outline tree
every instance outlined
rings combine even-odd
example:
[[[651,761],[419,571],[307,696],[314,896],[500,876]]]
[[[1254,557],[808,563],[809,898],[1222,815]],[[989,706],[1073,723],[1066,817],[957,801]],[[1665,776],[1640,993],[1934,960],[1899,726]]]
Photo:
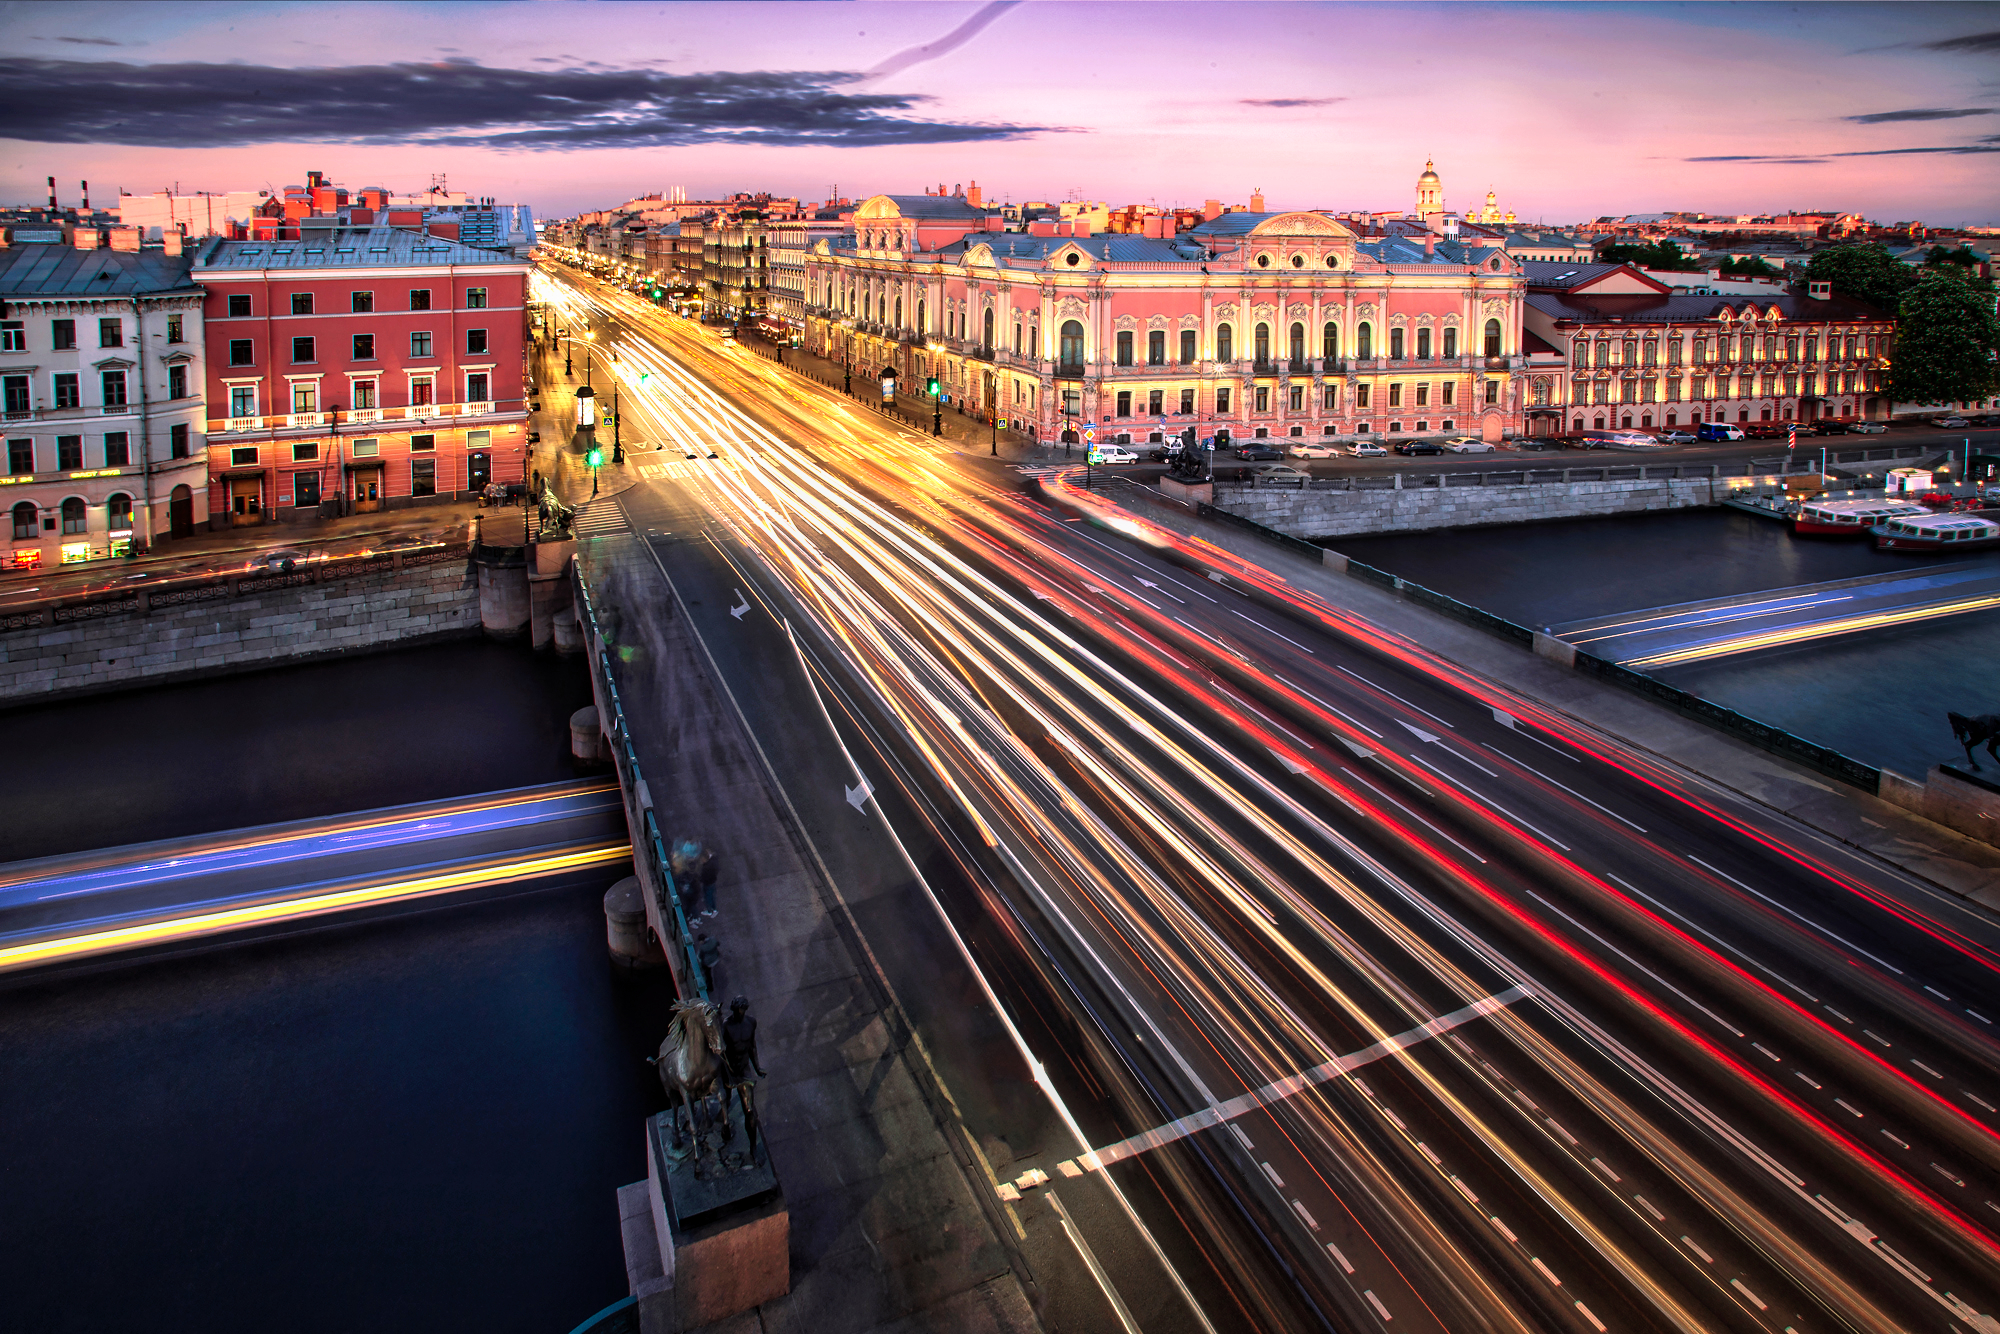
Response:
[[[1724,259],[1718,267],[1718,271],[1721,276],[1750,278],[1780,276],[1781,271],[1771,266],[1758,256],[1750,256],[1740,260],[1732,258]]]
[[[1996,316],[1990,283],[1956,264],[1949,262],[1924,268],[1900,303],[1897,334],[1889,370],[1890,389],[1897,401],[1922,404],[1943,404],[1981,400],[1993,396],[2000,385],[1994,358],[2000,351],[2000,316]]]
[[[1900,261],[1885,247],[1875,244],[1852,244],[1824,248],[1814,252],[1807,266],[1807,279],[1831,282],[1835,294],[1859,300],[1886,312],[1895,310],[1903,295],[1916,281],[1915,271]]]
[[[1621,243],[1605,246],[1598,253],[1598,261],[1606,263],[1631,263],[1645,269],[1685,272],[1698,271],[1699,265],[1694,257],[1681,249],[1676,242],[1662,241],[1654,244],[1638,245]]]
[[[1976,270],[1982,262],[1979,256],[1966,245],[1962,244],[1955,250],[1948,249],[1942,245],[1933,245],[1926,255],[1924,263],[1926,267],[1948,264],[1958,265],[1969,270]]]

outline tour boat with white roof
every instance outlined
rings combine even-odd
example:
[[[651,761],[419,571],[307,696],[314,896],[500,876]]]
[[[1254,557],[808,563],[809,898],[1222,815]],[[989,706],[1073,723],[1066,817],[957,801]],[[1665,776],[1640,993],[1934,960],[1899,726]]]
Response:
[[[1889,500],[1882,498],[1861,498],[1857,499],[1811,500],[1801,503],[1793,523],[1794,533],[1804,536],[1863,538],[1870,536],[1874,526],[1896,519],[1923,516],[1932,513],[1925,506],[1911,502]]]
[[[1977,550],[2000,545],[2000,523],[1988,518],[1962,513],[1932,513],[1921,516],[1899,517],[1875,525],[1872,530],[1877,549],[1911,553],[1950,552]]]

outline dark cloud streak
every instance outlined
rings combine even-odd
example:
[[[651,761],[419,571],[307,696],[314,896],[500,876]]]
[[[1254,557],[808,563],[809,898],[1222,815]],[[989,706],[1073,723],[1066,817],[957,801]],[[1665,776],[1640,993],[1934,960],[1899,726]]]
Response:
[[[1903,122],[1935,121],[1993,114],[1993,108],[1962,108],[1956,109],[1935,108],[1931,109],[1914,109],[1863,114],[1843,118],[1851,123],[1868,124]]]
[[[1942,146],[1848,151],[1805,155],[1720,155],[1685,158],[1681,160],[1690,163],[1756,163],[1780,165],[1825,165],[1829,160],[1879,156],[1938,154],[1949,155],[1974,155],[2000,152],[2000,143],[2000,135],[1973,145]]]
[[[466,59],[356,67],[287,69],[266,66],[181,63],[157,65],[0,57],[0,135],[44,143],[111,143],[163,147],[215,147],[299,141],[442,145],[527,150],[673,146],[712,143],[843,147],[1009,140],[1051,131],[1049,126],[941,122],[906,115],[925,98],[846,90],[861,77],[851,72],[716,72],[678,75],[609,67],[529,70],[486,68]]]
[[[1268,108],[1292,108],[1325,106],[1348,100],[1343,97],[1315,98],[1238,99],[1241,105]]]
[[[2000,52],[2000,31],[1991,31],[1935,41],[1922,44],[1922,49],[1944,51]]]

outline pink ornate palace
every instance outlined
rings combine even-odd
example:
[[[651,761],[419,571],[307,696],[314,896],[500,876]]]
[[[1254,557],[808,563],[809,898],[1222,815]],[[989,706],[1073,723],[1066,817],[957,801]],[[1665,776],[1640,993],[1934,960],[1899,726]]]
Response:
[[[954,402],[1044,438],[1095,424],[1099,440],[1152,438],[1193,425],[1204,437],[1293,437],[1372,433],[1513,435],[1524,428],[1523,279],[1520,266],[1494,243],[1447,240],[1409,226],[1410,235],[1361,235],[1328,214],[1227,212],[1176,236],[1171,219],[1148,218],[1145,233],[1092,235],[1087,223],[1033,222],[1026,233],[1001,231],[1001,220],[958,197],[877,195],[855,210],[852,235],[818,241],[806,256],[806,339],[811,350],[870,375],[892,372],[907,393],[935,375]]]

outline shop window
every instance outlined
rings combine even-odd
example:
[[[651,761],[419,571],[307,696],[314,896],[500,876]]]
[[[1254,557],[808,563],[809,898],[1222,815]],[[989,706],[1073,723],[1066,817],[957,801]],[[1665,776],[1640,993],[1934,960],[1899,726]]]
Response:
[[[31,502],[23,501],[15,505],[11,511],[13,540],[18,541],[33,540],[38,536],[40,528],[38,507]]]
[[[115,493],[107,499],[107,517],[109,530],[115,531],[129,531],[133,526],[133,501],[130,496],[122,493]]]
[[[437,463],[435,459],[412,460],[411,469],[411,496],[431,496],[436,494],[436,479]]]
[[[87,506],[83,499],[75,497],[64,499],[60,507],[61,523],[61,532],[65,535],[79,535],[87,532]]]

